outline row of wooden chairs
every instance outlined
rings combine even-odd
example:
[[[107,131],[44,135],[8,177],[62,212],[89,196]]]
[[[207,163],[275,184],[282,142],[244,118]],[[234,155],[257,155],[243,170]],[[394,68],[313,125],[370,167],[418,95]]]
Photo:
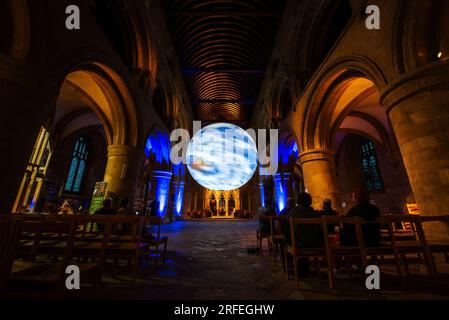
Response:
[[[326,261],[328,272],[330,289],[335,287],[335,259],[353,257],[361,261],[361,265],[364,271],[370,259],[381,262],[387,257],[392,257],[402,283],[404,283],[404,273],[410,275],[408,256],[415,255],[425,264],[430,278],[434,282],[438,273],[435,261],[435,254],[443,254],[449,264],[449,243],[448,239],[430,240],[430,225],[438,223],[449,230],[449,216],[426,217],[413,215],[393,215],[382,217],[374,223],[381,225],[383,232],[381,244],[375,247],[366,246],[363,236],[363,226],[369,223],[359,218],[337,217],[306,218],[270,217],[260,217],[260,221],[270,222],[271,231],[267,234],[258,234],[258,243],[261,247],[261,241],[266,237],[268,244],[268,259],[273,259],[276,264],[278,254],[280,256],[288,279],[288,257],[292,257],[296,283],[299,288],[298,259],[303,258]],[[323,239],[323,246],[316,248],[306,248],[296,246],[298,233],[294,231],[301,225],[314,225],[320,228]],[[339,226],[341,230],[342,225],[352,225],[355,230],[357,240],[357,244],[352,246],[342,246],[338,242],[330,240],[336,235],[329,232],[332,228],[328,226]],[[402,224],[411,225],[411,229],[406,235],[395,227]],[[286,244],[283,227],[290,227],[291,244]]]
[[[201,210],[203,211],[193,211],[189,213],[190,218],[197,219],[203,219],[210,218],[212,217],[212,213],[210,211],[206,210]]]
[[[234,217],[242,219],[250,219],[254,218],[255,214],[255,211],[253,210],[236,210],[234,213]]]
[[[160,235],[161,218],[155,217],[115,216],[53,216],[31,215],[0,216],[0,288],[5,288],[9,283],[44,284],[61,287],[67,265],[74,264],[80,269],[83,281],[97,285],[101,283],[101,276],[107,259],[112,259],[116,265],[121,258],[133,264],[132,281],[134,284],[142,261],[146,262],[147,268],[151,247],[155,248],[155,267],[159,253],[159,247],[163,246],[162,258],[165,263],[168,238]],[[157,225],[157,230],[155,234],[143,233],[145,225]]]

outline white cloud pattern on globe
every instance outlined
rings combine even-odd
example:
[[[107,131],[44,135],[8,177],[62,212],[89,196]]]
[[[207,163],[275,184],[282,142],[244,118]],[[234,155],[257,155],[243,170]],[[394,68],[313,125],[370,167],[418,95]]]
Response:
[[[257,163],[258,157],[256,144],[250,135],[245,131],[239,127],[231,124],[221,123],[216,123],[208,126],[197,132],[189,143],[186,156],[188,169],[193,178],[201,185],[207,189],[228,191],[239,188],[247,183],[253,176],[257,167]]]

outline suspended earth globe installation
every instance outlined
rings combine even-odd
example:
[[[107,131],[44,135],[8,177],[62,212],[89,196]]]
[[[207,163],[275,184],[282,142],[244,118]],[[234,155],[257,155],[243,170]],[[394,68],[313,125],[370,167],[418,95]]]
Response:
[[[193,178],[202,186],[208,189],[213,190],[227,191],[237,189],[246,184],[253,176],[257,167],[258,159],[257,147],[252,137],[244,130],[236,125],[224,123],[217,123],[205,127],[199,131],[194,135],[187,148],[186,158],[188,170]]]

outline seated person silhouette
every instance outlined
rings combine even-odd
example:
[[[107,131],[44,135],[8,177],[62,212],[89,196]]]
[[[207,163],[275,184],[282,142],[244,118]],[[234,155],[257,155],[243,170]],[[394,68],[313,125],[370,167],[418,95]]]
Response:
[[[320,225],[297,225],[295,231],[296,247],[313,248],[319,248],[324,246],[324,242],[322,230]],[[321,217],[320,213],[315,210],[312,206],[312,198],[310,194],[306,193],[302,193],[298,195],[298,205],[293,208],[290,212],[289,216],[295,218],[319,218]],[[285,228],[284,240],[285,238],[286,243],[291,244],[291,240],[290,225]]]
[[[370,203],[370,196],[368,192],[364,190],[360,190],[353,193],[353,199],[355,206],[351,208],[347,215],[349,217],[359,217],[368,222],[374,222],[372,223],[362,225],[362,232],[365,244],[368,247],[372,247],[380,245],[381,238],[380,225],[379,223],[374,223],[380,216],[380,212],[377,206]],[[341,244],[348,246],[352,246],[357,245],[356,231],[353,225],[344,225],[340,238]]]
[[[276,215],[276,212],[271,198],[267,198],[265,201],[265,206],[260,208],[259,208],[257,212],[258,216],[267,216],[267,217]],[[264,235],[268,235],[271,232],[270,223],[269,221],[259,221],[259,230],[260,234]]]
[[[115,215],[116,211],[112,208],[113,203],[112,199],[108,199],[110,198],[103,200],[102,208],[99,209],[93,214],[98,215],[108,216],[111,215]],[[97,227],[100,232],[104,231],[104,225],[102,224],[97,224]]]
[[[323,209],[319,211],[322,216],[337,216],[339,215],[337,211],[332,208],[332,200],[328,199],[324,199],[323,202]],[[328,233],[333,233],[335,232],[335,228],[339,225],[337,224],[329,224],[328,227]]]
[[[320,248],[324,247],[324,237],[321,229],[321,225],[296,225],[295,231],[295,239],[296,243],[294,245],[298,248]],[[297,200],[298,205],[291,210],[289,216],[295,218],[320,218],[320,214],[312,208],[312,198],[310,194],[306,193],[300,193]],[[300,258],[298,261],[298,272],[301,277],[309,277],[310,271],[310,265],[309,258]],[[288,223],[284,231],[284,240],[287,244],[292,245],[291,233],[289,224]]]

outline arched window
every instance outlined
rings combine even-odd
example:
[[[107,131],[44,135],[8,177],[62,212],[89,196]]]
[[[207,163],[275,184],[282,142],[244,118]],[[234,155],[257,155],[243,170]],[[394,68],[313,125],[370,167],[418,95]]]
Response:
[[[34,212],[36,208],[42,187],[44,183],[52,153],[50,146],[50,133],[43,127],[42,127],[38,136],[24,175],[16,200],[13,211],[16,212]]]
[[[73,192],[77,193],[80,192],[81,185],[85,170],[86,166],[86,163],[88,155],[87,146],[85,138],[79,138],[76,143],[73,153],[70,167],[65,186],[65,192]]]
[[[365,186],[367,190],[371,192],[382,191],[384,190],[382,179],[378,163],[375,145],[372,140],[366,139],[362,144],[361,148],[362,158],[361,163],[363,174]]]

